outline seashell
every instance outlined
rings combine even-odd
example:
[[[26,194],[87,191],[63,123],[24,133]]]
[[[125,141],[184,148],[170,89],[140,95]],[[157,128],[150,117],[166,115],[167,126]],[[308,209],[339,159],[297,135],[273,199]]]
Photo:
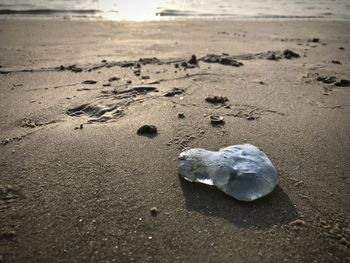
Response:
[[[212,123],[218,123],[216,124],[221,123],[225,122],[224,121],[224,118],[222,116],[216,115],[210,115],[210,119]]]
[[[179,174],[186,180],[192,182],[197,182],[209,185],[214,185],[227,194],[241,201],[252,201],[265,196],[272,192],[277,183],[277,172],[272,163],[266,155],[256,147],[250,144],[244,144],[242,145],[235,145],[224,148],[216,152],[198,148],[190,149],[180,153],[179,158]]]

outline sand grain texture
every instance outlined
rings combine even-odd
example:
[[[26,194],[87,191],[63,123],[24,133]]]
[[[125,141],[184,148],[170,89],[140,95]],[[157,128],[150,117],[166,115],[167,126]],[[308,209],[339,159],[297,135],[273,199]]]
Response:
[[[0,124],[0,255],[2,262],[320,262],[345,262],[350,260],[349,168],[350,160],[350,88],[317,81],[318,76],[335,76],[336,80],[350,79],[350,23],[323,21],[172,21],[138,23],[8,19],[0,21]],[[198,147],[213,150],[246,142],[256,145],[268,155],[279,172],[279,186],[267,197],[252,203],[239,202],[214,189],[180,180],[177,171],[177,158],[181,150],[187,147]],[[157,136],[139,136],[136,131],[144,124],[157,126]],[[221,55],[226,52],[224,63],[208,63],[200,59],[209,54]],[[228,97],[225,103],[209,103],[204,99],[209,96]],[[210,115],[224,116],[224,125],[211,125]],[[198,59],[198,65],[190,68],[181,63],[191,59],[193,53]],[[282,53],[287,49],[297,53],[299,58],[285,59]],[[238,67],[226,63],[228,57],[244,64]],[[282,59],[268,60],[272,52]],[[157,216],[152,216],[149,210],[157,207]],[[319,42],[309,42],[313,38],[319,38]]]

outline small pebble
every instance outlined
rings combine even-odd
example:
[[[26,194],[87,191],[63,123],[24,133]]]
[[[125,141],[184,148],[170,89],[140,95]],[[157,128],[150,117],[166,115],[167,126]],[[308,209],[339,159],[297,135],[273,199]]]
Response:
[[[157,134],[157,130],[156,126],[152,125],[145,125],[141,126],[137,131],[137,134],[149,134],[154,135],[152,134]]]
[[[185,114],[183,113],[178,113],[178,118],[185,118]]]
[[[192,55],[189,61],[187,62],[194,65],[196,65],[198,64],[198,61],[196,55]]]
[[[222,116],[216,115],[210,115],[210,118],[211,122],[216,124],[220,123],[224,123],[224,118]]]
[[[121,80],[120,79],[119,77],[114,77],[116,76],[109,78],[108,80],[109,82]]]
[[[95,84],[98,82],[94,80],[86,80],[81,83],[83,84]]]
[[[207,102],[215,104],[220,103],[224,103],[228,101],[228,98],[227,97],[219,96],[209,96],[204,99],[207,101]]]
[[[157,207],[152,207],[150,210],[151,215],[154,217],[156,217],[157,216],[159,211],[158,211]]]

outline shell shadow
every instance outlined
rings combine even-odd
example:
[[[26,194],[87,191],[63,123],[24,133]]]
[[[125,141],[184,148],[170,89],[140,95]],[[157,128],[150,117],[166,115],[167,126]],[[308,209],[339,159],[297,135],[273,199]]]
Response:
[[[244,202],[236,200],[217,189],[217,188],[198,183],[192,183],[185,180],[179,176],[180,178],[180,185],[185,197],[186,207],[189,210],[196,211],[208,216],[220,217],[240,227],[248,228],[253,227],[253,228],[266,229],[278,225],[284,225],[298,218],[298,215],[294,205],[286,193],[278,185],[274,190],[274,191],[264,198],[251,202]]]

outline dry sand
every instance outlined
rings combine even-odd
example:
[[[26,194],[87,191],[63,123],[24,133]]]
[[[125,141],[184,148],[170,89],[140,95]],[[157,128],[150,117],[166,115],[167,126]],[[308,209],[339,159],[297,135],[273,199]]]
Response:
[[[350,78],[350,22],[309,21],[177,21],[140,23],[124,22],[98,22],[59,20],[9,19],[0,21],[0,133],[2,142],[0,146],[0,262],[322,262],[345,262],[350,260],[349,172],[350,168],[350,88],[324,83],[317,78],[335,76],[336,81]],[[239,202],[212,188],[179,180],[177,169],[177,156],[185,147],[200,147],[212,150],[246,142],[256,145],[268,155],[279,171],[279,186],[267,197],[252,203]],[[188,69],[174,64],[189,60],[192,53],[201,58],[209,53],[228,53],[245,65],[238,67],[200,61],[198,67]],[[274,50],[279,56],[286,48],[300,54],[301,58],[273,60],[266,59]],[[144,124],[154,124],[159,130],[155,137],[139,136],[135,131]],[[225,105],[213,105],[204,100],[209,95],[227,96],[229,100]],[[224,117],[225,125],[211,126],[209,114],[218,114]],[[183,89],[183,93],[169,98],[163,95],[174,88]],[[160,60],[144,60],[138,72],[137,59],[154,57]],[[149,210],[157,206],[157,216],[152,216]],[[80,84],[87,80],[95,80],[97,84]],[[118,77],[108,86],[103,86],[112,77]],[[313,38],[319,38],[318,42],[308,42]],[[178,113],[183,113],[185,118],[178,118]]]

